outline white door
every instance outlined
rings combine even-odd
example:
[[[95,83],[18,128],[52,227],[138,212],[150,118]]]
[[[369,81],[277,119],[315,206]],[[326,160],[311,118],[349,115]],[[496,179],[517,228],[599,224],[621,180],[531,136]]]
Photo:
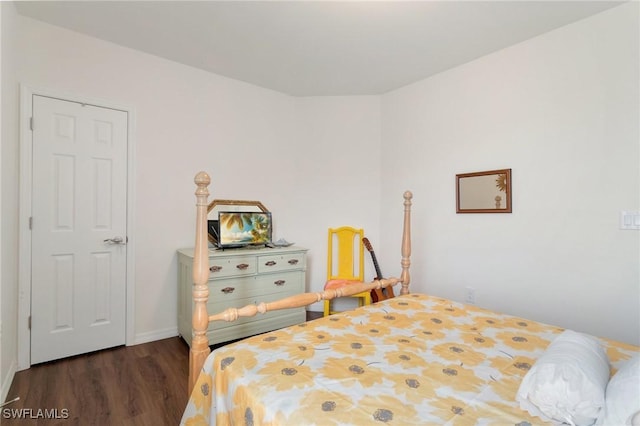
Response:
[[[33,154],[32,203],[31,364],[37,363],[125,344],[126,303],[127,112],[41,96],[33,95]]]

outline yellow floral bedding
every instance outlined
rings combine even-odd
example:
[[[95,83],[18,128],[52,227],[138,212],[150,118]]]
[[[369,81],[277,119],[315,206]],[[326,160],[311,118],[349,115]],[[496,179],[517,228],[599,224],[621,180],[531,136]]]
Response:
[[[316,425],[320,426],[384,424],[391,425],[535,425],[543,422],[519,409],[515,396],[522,378],[547,346],[562,329],[426,295],[413,294],[390,299],[376,304],[257,336],[217,349],[208,358],[187,405],[181,425]],[[639,348],[634,346],[603,340],[614,371]]]

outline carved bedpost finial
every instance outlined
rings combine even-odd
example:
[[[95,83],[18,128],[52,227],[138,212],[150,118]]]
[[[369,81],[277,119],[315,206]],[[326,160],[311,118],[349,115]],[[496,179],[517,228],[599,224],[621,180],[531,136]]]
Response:
[[[407,190],[403,193],[404,201],[404,221],[402,243],[401,251],[402,255],[401,265],[402,269],[401,277],[402,285],[400,294],[409,294],[410,274],[409,269],[410,265],[411,247],[411,235],[410,226],[411,220],[412,192]]]
[[[209,195],[208,188],[211,181],[210,176],[206,172],[202,171],[197,173],[194,179],[194,183],[195,183],[197,187],[195,195],[198,196],[206,193],[207,197]]]

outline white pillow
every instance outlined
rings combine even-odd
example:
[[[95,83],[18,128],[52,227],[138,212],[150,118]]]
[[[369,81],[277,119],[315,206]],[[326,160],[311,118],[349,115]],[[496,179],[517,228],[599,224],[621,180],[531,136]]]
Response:
[[[640,418],[640,354],[636,354],[631,359],[627,360],[611,379],[606,387],[605,402],[605,406],[596,424],[601,425],[632,425],[632,418],[636,415],[636,419]]]
[[[605,402],[605,390],[610,374],[609,362],[606,353],[600,343],[596,338],[569,330],[566,330],[553,341],[522,380],[516,398],[521,408],[533,415],[555,423],[567,423],[571,425],[591,425],[596,421]]]

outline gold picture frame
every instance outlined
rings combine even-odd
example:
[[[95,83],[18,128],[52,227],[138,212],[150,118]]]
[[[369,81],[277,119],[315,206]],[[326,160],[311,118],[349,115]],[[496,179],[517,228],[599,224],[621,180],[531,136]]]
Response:
[[[458,174],[456,176],[456,213],[512,213],[512,190],[511,169],[500,169],[487,171]]]

